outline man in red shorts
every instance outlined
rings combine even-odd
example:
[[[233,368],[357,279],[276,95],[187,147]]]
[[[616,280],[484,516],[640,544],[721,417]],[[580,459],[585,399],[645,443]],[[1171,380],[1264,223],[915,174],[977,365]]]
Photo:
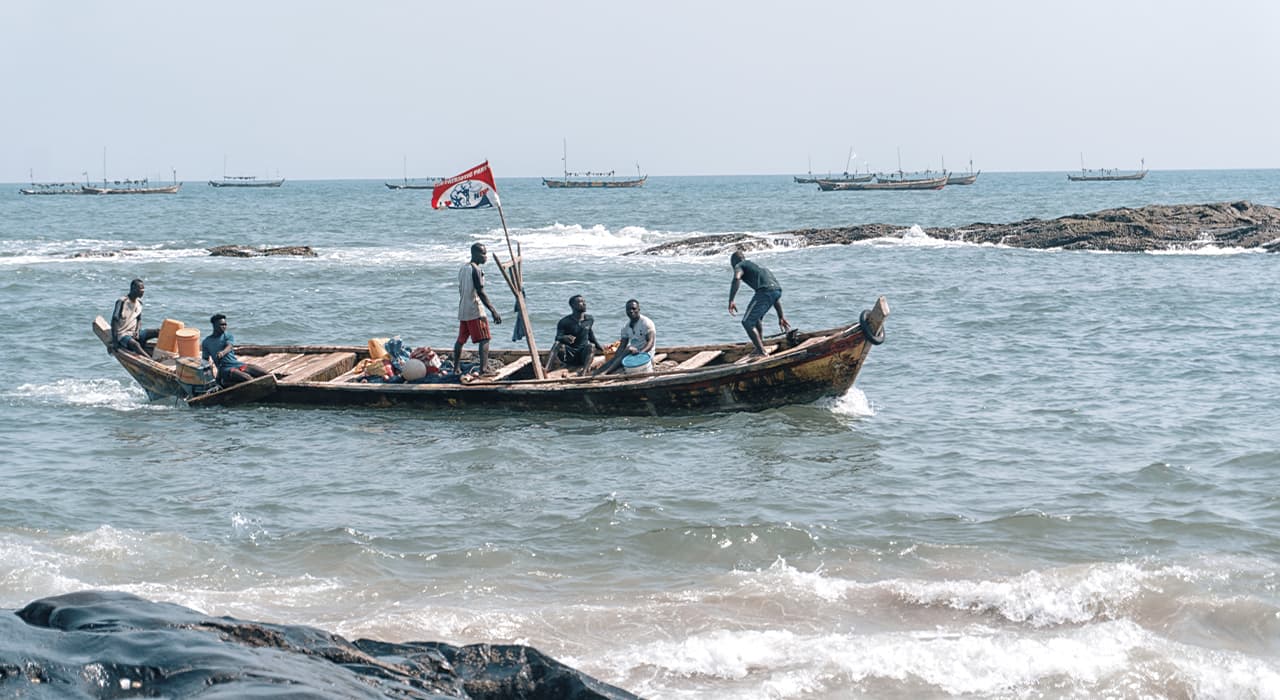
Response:
[[[454,373],[461,374],[461,354],[464,344],[469,340],[477,342],[479,350],[479,366],[475,373],[487,374],[487,366],[490,332],[485,309],[492,315],[495,324],[501,324],[501,317],[494,307],[484,290],[484,274],[482,267],[487,260],[487,246],[478,242],[471,245],[471,261],[459,269],[459,305],[458,309],[459,329],[453,352]]]

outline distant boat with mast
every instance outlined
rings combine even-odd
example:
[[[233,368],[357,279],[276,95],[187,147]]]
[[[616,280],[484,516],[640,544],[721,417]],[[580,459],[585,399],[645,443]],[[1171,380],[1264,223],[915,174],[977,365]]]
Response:
[[[229,176],[224,175],[221,180],[210,180],[208,184],[216,188],[234,187],[237,188],[268,188],[279,187],[285,182],[285,178],[259,180],[256,176],[251,175]]]
[[[947,173],[947,185],[971,185],[975,183],[982,170],[973,171],[973,162],[970,158],[968,171],[964,173],[957,173],[951,172]],[[945,173],[945,161],[942,167]]]
[[[87,184],[81,187],[83,194],[105,195],[173,194],[178,192],[182,184],[176,180],[176,169],[171,169],[174,177],[171,185],[151,185],[147,178],[137,179],[107,180],[106,149],[103,149],[103,180],[101,186]]]
[[[1107,169],[1091,170],[1084,167],[1083,157],[1081,154],[1081,173],[1077,175],[1068,174],[1067,179],[1074,182],[1089,181],[1133,181],[1142,180],[1148,172],[1145,166],[1145,159],[1141,159],[1139,171],[1132,172],[1125,172],[1115,169]]]
[[[226,158],[225,155],[222,180],[208,180],[209,185],[216,188],[278,188],[285,182],[285,178],[267,179],[259,179],[254,175],[226,175]]]
[[[88,185],[87,172],[82,173],[86,178],[84,186],[73,182],[35,182],[33,169],[29,174],[31,179],[30,186],[18,190],[23,195],[79,195],[88,194],[83,188]]]
[[[820,181],[831,183],[843,182],[848,183],[857,183],[870,182],[875,176],[869,171],[863,174],[848,171],[852,160],[856,155],[851,147],[844,172],[840,175],[828,173],[825,177],[815,176],[812,172],[811,161],[807,177],[794,176],[794,182],[801,184],[814,184]]]
[[[624,176],[617,176],[616,171],[600,172],[569,172],[567,165],[567,140],[566,140],[562,159],[564,163],[563,177],[559,179],[553,178],[543,178],[542,183],[549,188],[633,188],[642,186],[647,179],[647,175],[641,175],[637,164],[637,178],[628,178]]]
[[[428,178],[425,184],[410,180],[407,176],[407,156],[402,164],[403,174],[403,183],[384,182],[384,185],[391,190],[426,190],[433,189],[435,185],[442,181],[442,178]]]

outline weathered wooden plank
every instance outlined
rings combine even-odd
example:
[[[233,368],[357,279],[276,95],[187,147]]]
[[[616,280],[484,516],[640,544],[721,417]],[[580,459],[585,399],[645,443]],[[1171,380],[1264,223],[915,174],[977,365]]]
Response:
[[[708,350],[699,352],[691,357],[678,364],[674,369],[677,370],[686,370],[698,368],[706,365],[725,354],[722,350]]]
[[[525,367],[531,365],[533,360],[528,356],[523,356],[507,364],[497,371],[488,381],[500,381],[508,378],[517,373]]]
[[[289,363],[279,371],[286,376],[280,381],[284,383],[294,383],[306,381],[325,381],[344,373],[355,360],[355,353],[349,352],[336,352],[323,355],[302,356],[299,362]]]
[[[761,357],[749,354],[748,354],[735,361],[734,365],[739,365],[746,364]],[[772,354],[777,349],[778,345],[766,345],[764,347],[766,356]]]

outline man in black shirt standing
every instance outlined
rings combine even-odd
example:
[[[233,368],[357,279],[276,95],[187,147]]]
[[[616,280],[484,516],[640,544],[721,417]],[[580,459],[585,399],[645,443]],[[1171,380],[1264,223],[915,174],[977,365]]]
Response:
[[[731,264],[733,268],[733,277],[729,297],[728,311],[732,315],[736,315],[737,309],[734,299],[739,289],[740,283],[744,282],[755,292],[747,307],[741,322],[754,346],[753,356],[766,356],[762,332],[762,319],[771,307],[776,309],[780,329],[785,333],[791,327],[784,315],[780,299],[782,295],[782,288],[768,268],[748,260],[741,251],[736,251],[731,254]]]

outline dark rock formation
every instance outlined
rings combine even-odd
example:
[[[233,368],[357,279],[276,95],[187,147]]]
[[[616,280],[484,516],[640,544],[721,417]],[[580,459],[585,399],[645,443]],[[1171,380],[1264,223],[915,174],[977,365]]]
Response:
[[[290,246],[267,248],[254,248],[246,246],[225,245],[208,248],[211,255],[215,256],[236,257],[251,257],[284,255],[289,256],[316,257],[317,255],[310,246]]]
[[[460,647],[430,642],[389,643],[364,639],[353,641],[310,627],[249,622],[227,617],[214,618],[177,605],[151,602],[126,593],[89,591],[36,600],[19,611],[0,611],[0,697],[96,698],[143,697],[187,698],[311,697],[431,699],[454,698],[576,700],[633,699],[637,696],[569,668],[527,646],[478,644]]]
[[[1135,209],[1121,208],[1080,215],[1070,215],[1051,220],[1031,219],[1005,224],[975,223],[957,228],[925,228],[925,233],[931,237],[944,240],[997,244],[1020,248],[1117,251],[1190,250],[1210,246],[1264,249],[1269,252],[1280,252],[1280,208],[1243,202],[1191,205],[1151,205]],[[639,251],[643,254],[725,254],[738,247],[755,248],[770,246],[771,240],[798,247],[850,243],[868,239],[900,235],[908,227],[883,224],[866,224],[846,227],[785,231],[763,238],[740,234],[710,235],[670,242]]]

